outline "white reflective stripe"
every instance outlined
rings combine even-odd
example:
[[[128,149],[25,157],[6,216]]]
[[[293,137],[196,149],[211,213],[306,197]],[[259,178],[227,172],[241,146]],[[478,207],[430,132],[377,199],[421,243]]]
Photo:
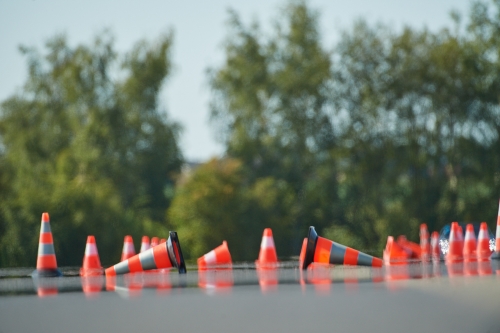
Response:
[[[124,243],[123,249],[123,253],[128,253],[126,254],[134,253],[135,251],[133,243]]]
[[[496,232],[496,239],[500,239],[500,225],[497,225]]]
[[[142,242],[140,251],[141,253],[150,249],[150,247],[149,243],[143,243]]]
[[[274,248],[275,246],[274,242],[273,237],[265,236],[262,239],[261,244],[261,248]]]
[[[473,232],[467,232],[465,236],[465,241],[471,240],[475,240],[475,236]]]
[[[211,251],[205,255],[204,256],[205,262],[208,264],[215,264],[217,261],[216,254],[214,250]]]
[[[480,229],[478,237],[478,241],[480,239],[489,239],[489,235],[482,229]]]
[[[88,256],[92,255],[96,255],[98,254],[96,244],[87,244],[85,251],[85,255]]]

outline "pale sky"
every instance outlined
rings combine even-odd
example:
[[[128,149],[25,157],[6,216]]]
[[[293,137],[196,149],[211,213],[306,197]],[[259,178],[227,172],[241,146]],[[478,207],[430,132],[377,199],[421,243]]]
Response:
[[[120,52],[128,51],[136,41],[143,38],[154,39],[170,28],[174,30],[173,61],[176,69],[161,93],[162,106],[167,109],[170,118],[182,124],[184,130],[181,135],[180,145],[186,159],[190,161],[203,161],[222,154],[223,148],[216,140],[213,132],[209,125],[209,91],[205,72],[207,68],[217,66],[223,59],[222,43],[227,33],[226,22],[228,8],[234,8],[246,24],[256,17],[265,29],[278,14],[278,9],[287,3],[282,0],[262,0],[242,1],[230,0],[190,1],[152,0],[131,1],[83,0],[0,0],[0,102],[20,89],[27,76],[25,60],[18,51],[18,45],[34,46],[41,50],[44,42],[57,33],[66,33],[71,45],[91,42],[94,36],[105,28],[110,28],[116,39],[116,49]],[[469,11],[470,0],[309,0],[309,6],[320,11],[320,26],[325,47],[331,49],[338,40],[340,30],[351,26],[355,19],[362,17],[373,23],[380,21],[397,29],[406,24],[419,29],[425,26],[434,31],[452,24],[448,14],[453,8],[465,14]]]

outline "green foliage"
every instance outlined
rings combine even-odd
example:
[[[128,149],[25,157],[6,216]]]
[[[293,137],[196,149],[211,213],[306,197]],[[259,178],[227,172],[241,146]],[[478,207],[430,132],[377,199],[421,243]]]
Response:
[[[64,36],[57,36],[47,41],[45,54],[39,54],[36,50],[22,47],[22,52],[28,59],[29,76],[22,91],[3,102],[1,106],[0,122],[2,175],[6,185],[1,206],[3,232],[0,241],[0,266],[34,266],[41,212],[50,212],[58,263],[62,265],[80,265],[87,234],[95,234],[103,264],[110,264],[118,261],[124,234],[132,234],[137,240],[144,231],[163,231],[161,226],[170,199],[164,195],[165,187],[172,186],[174,173],[180,170],[181,156],[177,143],[179,126],[167,120],[158,103],[158,92],[171,69],[170,52],[173,37],[168,33],[152,43],[144,41],[137,43],[129,54],[119,57],[113,49],[113,38],[106,32],[96,38],[93,44],[71,47]]]

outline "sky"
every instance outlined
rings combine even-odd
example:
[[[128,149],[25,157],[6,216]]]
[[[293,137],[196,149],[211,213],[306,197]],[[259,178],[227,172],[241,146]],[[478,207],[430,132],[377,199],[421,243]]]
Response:
[[[270,29],[272,20],[279,18],[279,11],[287,2],[283,0],[259,0],[245,1],[227,0],[193,1],[149,0],[124,0],[120,1],[98,0],[0,0],[0,102],[20,90],[27,77],[26,60],[18,51],[18,45],[33,46],[42,50],[45,41],[56,34],[65,33],[71,45],[90,44],[95,35],[109,27],[115,38],[116,51],[128,52],[137,41],[144,38],[152,41],[171,28],[174,32],[173,62],[175,70],[160,94],[160,99],[170,118],[180,123],[184,127],[180,139],[180,145],[186,160],[200,162],[223,153],[223,146],[215,140],[215,136],[209,122],[209,104],[210,94],[206,72],[207,68],[219,66],[224,59],[222,44],[228,32],[226,23],[228,7],[234,9],[245,23],[249,23],[256,18],[265,29]],[[348,29],[356,19],[363,18],[372,23],[382,22],[397,30],[406,25],[416,28],[426,27],[434,31],[453,25],[449,15],[452,8],[466,15],[470,6],[470,0],[308,0],[309,6],[320,12],[320,29],[325,47],[331,49],[339,39],[341,29]]]

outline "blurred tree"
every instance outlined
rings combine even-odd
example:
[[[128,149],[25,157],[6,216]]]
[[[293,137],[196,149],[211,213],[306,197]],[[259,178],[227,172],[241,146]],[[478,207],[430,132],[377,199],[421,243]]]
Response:
[[[121,61],[113,48],[113,38],[106,32],[96,37],[93,45],[70,47],[64,35],[48,40],[44,56],[30,48],[22,47],[21,52],[28,57],[28,78],[22,91],[4,101],[1,106],[0,124],[2,180],[8,179],[8,192],[1,204],[3,229],[0,240],[0,266],[34,266],[41,212],[48,211],[51,216],[57,258],[60,265],[80,265],[87,234],[95,234],[103,264],[118,261],[124,234],[132,234],[137,238],[146,230],[166,234],[163,218],[171,198],[166,195],[173,184],[173,174],[179,171],[182,159],[177,143],[179,125],[168,120],[158,103],[158,93],[171,68],[170,55],[172,35],[167,33],[152,44],[141,40]]]

